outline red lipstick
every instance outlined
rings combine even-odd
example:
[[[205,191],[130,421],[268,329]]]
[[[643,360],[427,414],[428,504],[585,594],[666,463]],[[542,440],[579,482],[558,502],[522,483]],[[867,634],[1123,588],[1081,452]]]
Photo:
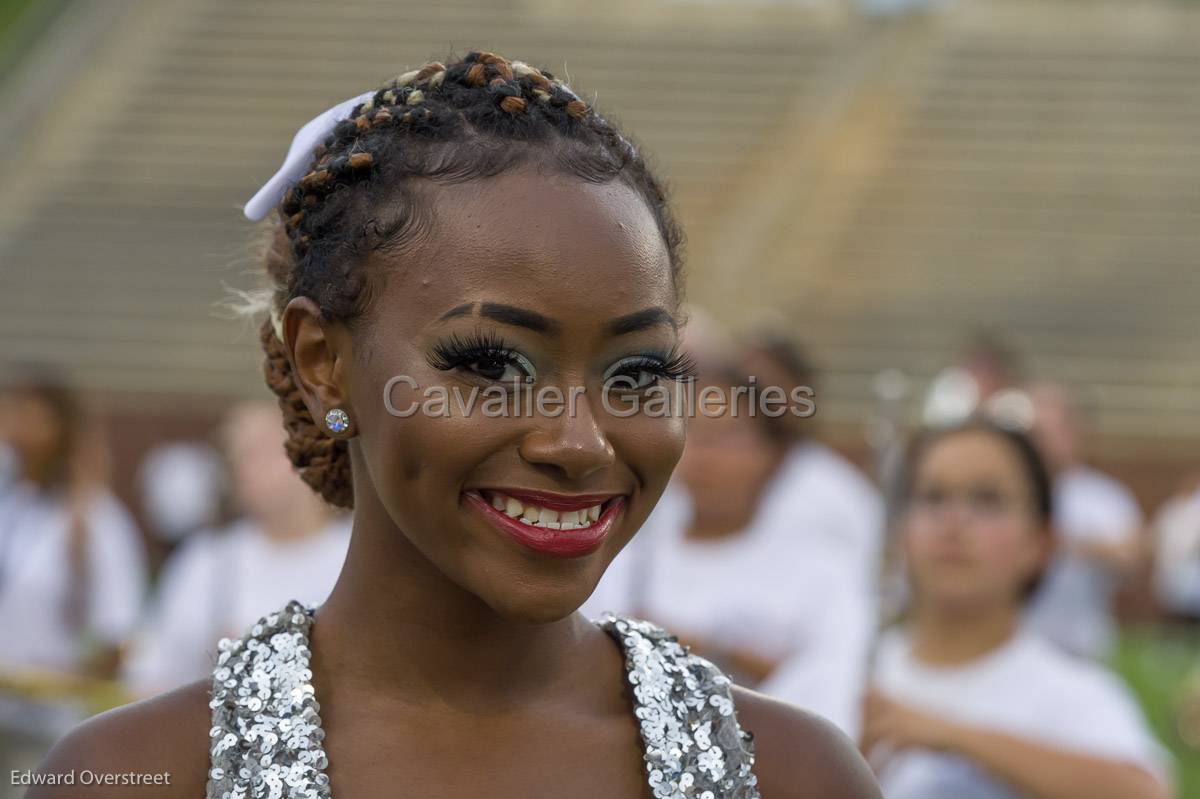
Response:
[[[561,530],[535,526],[511,517],[495,508],[478,490],[464,492],[465,499],[474,507],[500,532],[532,551],[551,556],[567,558],[584,556],[597,550],[611,530],[625,503],[625,496],[612,494],[571,496],[546,494],[530,491],[507,490],[500,492],[519,500],[560,512],[580,510],[609,501],[597,520],[587,527],[570,530]]]

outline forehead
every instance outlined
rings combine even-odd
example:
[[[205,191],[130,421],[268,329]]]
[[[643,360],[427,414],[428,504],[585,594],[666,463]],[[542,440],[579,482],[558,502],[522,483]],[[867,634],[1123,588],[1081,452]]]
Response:
[[[968,483],[988,483],[1019,487],[1023,481],[1021,464],[1018,455],[1009,444],[993,434],[981,431],[964,431],[950,434],[930,444],[922,457],[917,474],[918,480],[935,480],[941,482]]]
[[[634,190],[619,182],[590,183],[577,178],[524,170],[460,184],[429,187],[433,226],[416,247],[400,256],[379,256],[385,277],[379,312],[385,319],[403,314],[407,326],[427,323],[460,304],[485,300],[524,307],[561,319],[620,316],[655,304],[674,309],[676,299],[669,255],[650,209]]]

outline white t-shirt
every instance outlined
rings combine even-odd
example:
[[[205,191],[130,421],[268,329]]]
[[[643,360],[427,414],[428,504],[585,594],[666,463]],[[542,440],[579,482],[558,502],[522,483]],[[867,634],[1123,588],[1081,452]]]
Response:
[[[686,539],[692,504],[684,488],[673,482],[639,534],[615,560],[582,611],[593,618],[605,611],[637,614],[672,631],[782,662],[757,689],[827,717],[853,737],[857,733],[867,657],[876,622],[876,601],[871,576],[878,554],[883,514],[881,497],[855,469],[826,447],[811,442],[791,455],[767,491],[751,525],[743,533],[709,541]]]
[[[763,499],[763,509],[768,513],[783,509],[803,524],[779,525],[786,538],[806,549],[819,540],[831,545],[831,557],[844,564],[873,590],[878,579],[885,529],[885,509],[881,493],[858,468],[830,447],[816,441],[807,441],[792,448],[776,477],[768,487]]]
[[[1037,594],[1030,603],[1028,620],[1033,629],[1075,655],[1097,659],[1105,658],[1113,645],[1116,628],[1111,606],[1117,586],[1115,579],[1103,566],[1063,552],[1051,564]],[[1054,483],[1055,530],[1063,541],[1090,541],[1116,543],[1137,534],[1142,518],[1140,507],[1131,493],[1117,481],[1099,471],[1085,467],[1077,467],[1061,474]]]
[[[68,623],[65,604],[69,597],[71,575],[69,567],[69,515],[60,491],[42,492],[29,482],[19,481],[0,486],[0,629],[4,630],[0,650],[0,668],[70,671],[77,669],[81,655],[79,637]],[[98,490],[86,515],[86,560],[88,580],[85,633],[110,646],[120,645],[137,622],[146,585],[146,563],[141,537],[129,513],[109,491]]]
[[[1163,506],[1155,521],[1155,529],[1157,548],[1155,563],[1154,586],[1157,596],[1166,607],[1177,613],[1200,616],[1200,490],[1190,495],[1174,498]]]
[[[139,694],[147,695],[172,689],[210,674],[218,641],[224,637],[240,637],[254,622],[293,599],[314,605],[323,602],[333,588],[346,556],[350,530],[349,520],[339,518],[319,533],[296,541],[273,541],[253,522],[241,520],[221,531],[200,533],[186,541],[166,565],[156,596],[130,647],[123,676],[129,686]]]
[[[971,664],[957,667],[936,667],[922,664],[912,656],[909,640],[903,631],[893,629],[882,636],[873,675],[879,691],[908,706],[964,724],[1016,736],[1025,740],[1093,756],[1134,763],[1170,782],[1170,757],[1152,735],[1141,712],[1125,685],[1115,676],[1097,664],[1073,658],[1035,634],[1023,630],[998,649]],[[1013,799],[1018,793],[961,756],[916,749],[894,753],[878,777],[886,799]]]

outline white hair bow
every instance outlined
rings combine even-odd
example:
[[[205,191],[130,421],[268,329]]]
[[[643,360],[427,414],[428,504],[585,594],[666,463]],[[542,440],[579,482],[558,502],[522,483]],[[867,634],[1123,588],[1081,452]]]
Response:
[[[353,108],[371,98],[375,92],[369,91],[341,102],[318,115],[301,127],[294,137],[284,162],[271,178],[264,184],[244,206],[244,214],[248,219],[256,221],[265,218],[281,200],[289,189],[304,175],[313,156],[314,147],[323,141],[339,122],[348,117]]]

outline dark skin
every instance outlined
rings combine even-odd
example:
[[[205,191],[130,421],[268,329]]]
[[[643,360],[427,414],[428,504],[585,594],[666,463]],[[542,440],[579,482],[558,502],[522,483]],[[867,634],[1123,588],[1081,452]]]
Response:
[[[367,268],[379,276],[367,318],[353,329],[323,320],[312,300],[297,298],[284,312],[285,340],[314,418],[335,406],[348,410],[355,486],[354,532],[346,564],[332,595],[318,612],[312,634],[314,684],[322,709],[332,793],[342,797],[433,797],[511,796],[648,797],[640,737],[617,643],[575,611],[657,502],[683,445],[683,419],[612,415],[599,404],[603,374],[628,355],[669,351],[677,341],[677,299],[664,246],[644,202],[627,187],[522,171],[468,184],[435,187],[435,228],[410,249],[374,256]],[[208,764],[208,679],[172,693],[98,716],[58,743],[42,770],[171,771],[172,786],[154,789],[154,796],[202,796]],[[428,363],[428,350],[453,333],[466,337],[477,329],[496,334],[536,371],[535,385],[584,386],[574,414],[490,418],[452,408],[452,418],[393,417],[382,403],[384,385],[395,375],[410,375],[422,386],[485,386],[489,381],[470,369],[440,370]],[[787,704],[735,687],[738,718],[756,737],[756,775],[770,799],[864,799],[879,795],[868,769],[850,742],[826,723]],[[500,533],[463,498],[466,491],[504,487],[575,494],[620,493],[627,503],[598,551],[562,559],[528,550]],[[549,324],[487,316],[484,302],[516,307],[539,314]],[[86,796],[126,796],[131,789],[93,786],[72,789]],[[72,796],[68,787],[33,788],[30,798]],[[398,388],[391,400],[400,409],[423,397]],[[655,308],[664,310],[631,325],[629,315]]]

